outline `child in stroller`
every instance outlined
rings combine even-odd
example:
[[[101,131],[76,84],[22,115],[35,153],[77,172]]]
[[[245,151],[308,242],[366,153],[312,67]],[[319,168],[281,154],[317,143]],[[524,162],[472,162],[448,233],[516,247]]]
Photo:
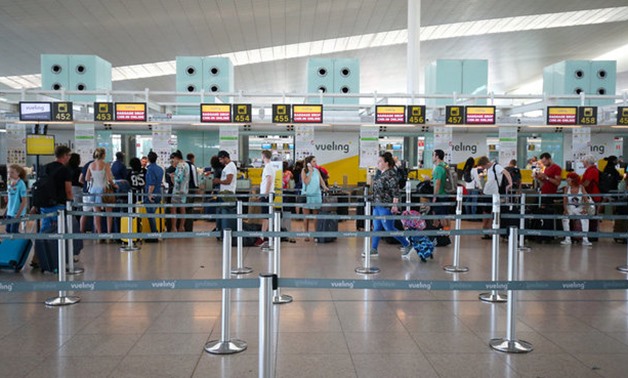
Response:
[[[433,259],[434,243],[426,236],[422,236],[417,235],[413,236],[409,236],[408,239],[422,262],[426,262],[428,258]],[[401,221],[405,230],[411,230],[420,231],[426,229],[426,224],[425,220],[421,219],[421,215],[418,211],[412,210],[403,211],[402,215],[407,216],[412,216],[412,218],[406,219],[402,219]]]

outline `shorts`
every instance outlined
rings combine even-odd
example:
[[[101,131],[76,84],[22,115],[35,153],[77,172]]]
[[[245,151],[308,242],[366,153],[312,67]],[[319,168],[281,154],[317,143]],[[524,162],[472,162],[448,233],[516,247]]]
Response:
[[[185,204],[186,202],[187,196],[182,194],[173,194],[173,196],[171,198],[171,203],[174,204]]]
[[[480,206],[481,213],[484,214],[492,214],[492,196],[490,195],[486,195],[478,197],[478,206]]]
[[[445,196],[440,196],[436,197],[436,204],[434,204],[432,204],[432,213],[435,215],[448,215],[449,213],[449,206],[451,205],[435,205],[439,203],[448,202],[450,201],[449,197]]]
[[[266,205],[261,205],[260,212],[260,214],[270,214],[269,210],[269,206],[267,205],[269,202],[269,197],[267,196],[262,196],[259,198],[259,202],[263,203]]]
[[[82,199],[83,205],[82,209],[86,212],[93,211],[93,207],[94,208],[91,204],[93,203],[92,198],[88,193],[83,193]]]

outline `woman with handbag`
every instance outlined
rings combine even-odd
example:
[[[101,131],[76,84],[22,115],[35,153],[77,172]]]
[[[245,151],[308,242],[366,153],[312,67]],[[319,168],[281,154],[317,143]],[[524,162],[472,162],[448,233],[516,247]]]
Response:
[[[95,149],[94,156],[94,160],[87,169],[86,180],[90,183],[89,193],[93,195],[91,201],[94,205],[94,212],[110,212],[111,208],[102,206],[103,203],[115,203],[114,189],[117,187],[113,179],[110,165],[105,162],[106,153],[105,149],[100,147]],[[101,216],[95,216],[94,218],[96,233],[102,233],[101,220]],[[107,229],[107,233],[112,232],[112,217],[106,216]]]
[[[564,211],[564,215],[589,215],[589,211],[595,214],[595,204],[581,184],[579,174],[572,172],[567,175],[566,181],[568,185],[564,189],[563,205]],[[589,219],[580,219],[582,230],[586,234],[589,230]],[[563,231],[570,231],[570,219],[562,219]],[[563,245],[571,245],[572,241],[570,236],[566,236],[564,240],[560,242]],[[585,235],[582,240],[582,246],[591,246],[592,244]]]

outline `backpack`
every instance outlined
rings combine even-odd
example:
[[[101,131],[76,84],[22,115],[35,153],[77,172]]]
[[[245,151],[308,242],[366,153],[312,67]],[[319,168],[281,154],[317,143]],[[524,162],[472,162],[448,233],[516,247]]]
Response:
[[[61,166],[49,174],[44,173],[31,187],[32,199],[32,205],[38,208],[43,208],[52,207],[57,205],[56,186],[55,187],[54,176],[65,166]]]
[[[447,174],[445,180],[445,192],[449,194],[456,194],[457,190],[458,176],[455,167],[450,167],[446,164],[443,168],[445,169]]]
[[[520,169],[516,167],[510,167],[510,166],[505,168],[510,174],[511,175],[512,183],[513,188],[518,188],[521,182],[522,177],[521,174]]]
[[[608,172],[606,172],[598,170],[599,172],[599,184],[598,186],[601,193],[608,193],[612,190],[616,189],[618,187],[617,186],[613,177],[613,175]]]
[[[401,167],[397,167],[396,170],[398,178],[398,186],[401,190],[405,189],[406,183],[407,182],[408,170],[405,168]]]
[[[193,164],[188,161],[185,161],[188,165],[190,173],[189,184],[189,189],[198,189],[197,180],[197,172],[196,168]]]
[[[499,182],[497,177],[496,168],[495,168],[497,164],[495,163],[492,168],[495,178],[496,181],[498,185],[499,194],[506,194],[506,188],[508,185],[508,181],[502,174],[502,179],[501,183]]]

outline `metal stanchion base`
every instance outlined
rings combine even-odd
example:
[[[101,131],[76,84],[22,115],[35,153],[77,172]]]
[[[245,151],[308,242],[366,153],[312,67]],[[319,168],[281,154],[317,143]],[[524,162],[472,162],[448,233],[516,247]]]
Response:
[[[273,298],[273,304],[285,304],[293,302],[293,297],[289,295],[281,294],[283,295],[275,295]]]
[[[122,247],[120,247],[120,252],[135,252],[140,250],[140,247],[136,246],[138,245],[137,244],[130,246],[126,245]]]
[[[66,270],[66,274],[71,275],[76,275],[84,273],[85,269],[83,268],[78,267],[74,267],[74,270],[70,271],[71,270]]]
[[[260,248],[261,252],[265,252],[268,253],[272,251],[272,248],[270,247],[262,247]]]
[[[486,293],[482,293],[478,296],[480,300],[485,302],[498,303],[506,302],[507,300],[507,294],[503,293],[498,293],[488,292]]]
[[[242,274],[249,274],[253,272],[253,269],[249,267],[244,267],[240,268],[234,268],[231,270],[231,274],[239,275]]]
[[[212,340],[206,343],[204,349],[207,353],[214,354],[232,354],[241,352],[247,349],[247,342],[237,339],[231,339],[227,341]]]
[[[58,297],[50,298],[45,301],[46,306],[62,306],[75,304],[79,302],[81,298],[77,296],[66,296],[64,297]]]
[[[517,248],[518,252],[531,252],[531,248],[530,248],[526,246],[522,246],[524,247],[519,247]]]
[[[628,273],[628,265],[624,265],[620,266],[617,266],[617,270],[624,273]]]
[[[468,267],[458,266],[448,265],[443,267],[444,270],[451,273],[455,273],[468,272],[469,270],[469,268]]]
[[[532,344],[528,342],[521,340],[509,340],[501,338],[497,339],[490,339],[489,346],[493,349],[501,352],[510,353],[527,353],[533,350]]]
[[[376,267],[357,267],[359,268],[355,268],[355,272],[361,274],[375,274],[380,272],[381,270],[380,268]]]

